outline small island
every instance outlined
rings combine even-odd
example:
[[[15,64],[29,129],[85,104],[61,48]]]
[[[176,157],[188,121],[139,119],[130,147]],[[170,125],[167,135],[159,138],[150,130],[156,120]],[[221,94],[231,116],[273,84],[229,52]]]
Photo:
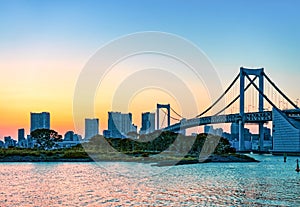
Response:
[[[236,153],[234,148],[230,147],[229,141],[222,137],[203,133],[196,136],[187,136],[176,133],[164,131],[155,131],[153,133],[136,137],[134,134],[132,138],[121,139],[119,138],[106,138],[100,135],[95,136],[87,142],[83,142],[76,146],[70,148],[56,149],[53,140],[45,139],[45,132],[42,137],[36,135],[37,139],[43,138],[37,141],[40,144],[30,149],[26,148],[16,148],[0,149],[0,162],[91,162],[114,161],[153,163],[154,166],[164,166],[190,164],[213,162],[257,162],[256,160],[248,156]],[[50,145],[52,149],[48,149]]]

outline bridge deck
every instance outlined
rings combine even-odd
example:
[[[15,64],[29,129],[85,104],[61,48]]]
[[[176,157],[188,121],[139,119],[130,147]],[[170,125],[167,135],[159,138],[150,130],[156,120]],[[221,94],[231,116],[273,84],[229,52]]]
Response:
[[[177,123],[163,129],[165,131],[177,131],[185,129],[203,125],[211,124],[226,123],[230,123],[237,122],[242,119],[246,123],[256,123],[272,121],[272,112],[270,111],[266,111],[262,112],[245,113],[243,118],[238,114],[221,115],[215,116],[210,116],[198,118],[188,119],[184,119]]]

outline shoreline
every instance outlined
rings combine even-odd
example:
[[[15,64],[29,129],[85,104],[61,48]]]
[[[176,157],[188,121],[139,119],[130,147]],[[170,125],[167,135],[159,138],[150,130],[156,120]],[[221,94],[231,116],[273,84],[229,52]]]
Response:
[[[233,155],[212,155],[205,159],[199,160],[200,159],[185,160],[181,160],[175,163],[174,161],[162,161],[155,164],[152,166],[164,167],[162,166],[181,165],[194,164],[213,163],[242,163],[257,162],[261,162],[249,156],[241,154],[235,154]]]
[[[209,163],[213,162],[218,163],[222,162],[223,163],[238,162],[242,163],[251,162],[260,162],[249,156],[241,154],[226,154],[224,155],[211,155],[208,157],[199,161],[199,159],[195,158],[186,158],[180,159],[164,157],[159,158],[153,157],[131,157],[126,159],[118,157],[102,158],[97,158],[93,159],[92,157],[74,158],[63,158],[55,156],[25,156],[13,155],[2,157],[0,159],[0,164],[5,162],[9,163],[16,162],[30,162],[34,163],[41,162],[127,162],[148,163],[152,163],[152,166],[156,166],[160,167],[165,166],[179,165],[196,164]]]

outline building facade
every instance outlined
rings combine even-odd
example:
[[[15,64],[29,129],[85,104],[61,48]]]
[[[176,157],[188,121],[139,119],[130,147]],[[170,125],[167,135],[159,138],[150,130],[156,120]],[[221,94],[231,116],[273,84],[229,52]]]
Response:
[[[22,148],[26,148],[28,147],[28,143],[26,139],[25,138],[25,129],[21,128],[23,129],[18,129],[18,141],[17,146]]]
[[[30,119],[30,132],[31,132],[37,129],[50,129],[50,113],[46,112],[41,112],[43,113],[30,113],[31,118]]]
[[[67,131],[64,136],[64,141],[81,141],[81,139],[80,135],[76,134],[72,131]]]
[[[95,118],[96,119],[85,119],[85,139],[89,139],[93,137],[94,136],[99,134],[99,119]]]
[[[127,138],[129,132],[137,132],[137,128],[136,126],[132,124],[132,114],[130,113],[124,113],[124,114],[120,112],[108,112],[108,130],[106,131],[104,136],[110,135],[110,137],[117,138]]]
[[[18,129],[18,142],[21,142],[25,140],[25,130],[23,127],[22,129]]]
[[[223,136],[223,130],[222,128],[218,128],[214,129],[214,127],[209,125],[205,125],[204,128],[204,133],[209,134],[220,136]]]
[[[155,131],[155,113],[145,112],[146,113],[142,113],[142,121],[141,125],[140,134],[146,134],[151,133]]]
[[[273,108],[273,152],[283,153],[288,152],[292,153],[296,152],[299,153],[300,151],[300,120],[295,119],[297,118],[290,117],[284,112],[285,111],[281,112]],[[299,113],[300,115],[300,110]]]
[[[74,133],[73,131],[69,131],[65,133],[64,137],[64,141],[73,141]]]
[[[231,128],[231,140],[239,140],[239,124],[235,122],[231,123],[230,130]]]

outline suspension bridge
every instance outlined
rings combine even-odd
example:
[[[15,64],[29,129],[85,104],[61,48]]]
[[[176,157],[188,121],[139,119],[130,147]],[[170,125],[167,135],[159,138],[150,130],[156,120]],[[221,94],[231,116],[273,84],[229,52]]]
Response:
[[[167,125],[160,130],[178,132],[186,129],[203,125],[225,123],[238,123],[239,127],[239,151],[243,151],[245,147],[244,140],[245,123],[258,124],[259,128],[259,144],[262,150],[264,135],[264,124],[273,120],[272,112],[275,110],[285,116],[296,117],[294,118],[300,120],[300,111],[297,105],[298,100],[294,102],[286,96],[273,81],[268,77],[264,71],[264,68],[256,69],[250,69],[241,67],[239,73],[228,87],[218,99],[203,111],[203,112],[192,118],[185,118],[174,110],[169,104],[157,104],[157,129],[160,129],[160,117],[159,112],[162,110],[167,118]],[[209,115],[207,114],[210,112],[224,99],[226,104],[223,108],[216,113]],[[171,124],[171,119],[178,122]],[[171,117],[171,112],[176,115]],[[247,102],[247,107],[245,107]]]

